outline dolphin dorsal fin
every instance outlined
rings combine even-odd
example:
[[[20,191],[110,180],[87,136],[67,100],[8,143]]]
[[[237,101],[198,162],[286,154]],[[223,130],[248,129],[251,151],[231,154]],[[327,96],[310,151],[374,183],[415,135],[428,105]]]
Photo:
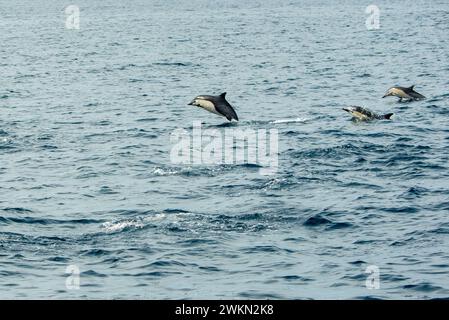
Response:
[[[221,94],[220,95],[221,98],[225,98],[227,93],[225,92],[224,92]]]
[[[415,85],[413,85],[409,87],[410,90],[414,90]]]

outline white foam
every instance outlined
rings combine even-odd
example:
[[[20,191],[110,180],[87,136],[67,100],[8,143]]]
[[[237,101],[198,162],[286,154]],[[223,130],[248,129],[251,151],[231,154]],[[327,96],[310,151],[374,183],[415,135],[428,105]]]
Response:
[[[145,225],[141,222],[133,220],[125,220],[127,221],[107,222],[103,223],[103,228],[108,232],[119,232],[128,227],[141,228]]]
[[[285,119],[275,120],[270,123],[276,124],[291,123],[304,122],[310,119],[304,118],[293,118],[289,119]]]
[[[151,172],[155,175],[160,176],[164,176],[175,175],[179,173],[179,171],[167,169],[157,168],[156,168]]]

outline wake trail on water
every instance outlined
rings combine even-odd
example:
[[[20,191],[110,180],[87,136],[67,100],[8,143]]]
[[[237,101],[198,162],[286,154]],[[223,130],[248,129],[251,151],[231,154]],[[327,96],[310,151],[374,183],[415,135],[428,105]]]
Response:
[[[301,122],[305,122],[309,120],[308,118],[293,118],[289,119],[284,119],[274,120],[269,123],[276,124],[295,123]]]

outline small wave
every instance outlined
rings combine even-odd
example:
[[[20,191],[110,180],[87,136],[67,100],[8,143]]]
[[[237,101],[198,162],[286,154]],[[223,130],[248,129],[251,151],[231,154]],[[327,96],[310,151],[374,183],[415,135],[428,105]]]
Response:
[[[67,220],[49,219],[42,218],[26,217],[0,217],[0,222],[8,224],[12,223],[23,224],[34,224],[47,225],[74,224],[93,224],[98,223],[103,221],[101,220],[87,219],[77,219]]]
[[[438,291],[444,288],[441,287],[432,285],[432,284],[425,282],[423,283],[407,285],[403,286],[402,288],[406,290],[410,290],[422,292],[431,292]]]
[[[413,207],[409,207],[405,206],[407,207],[400,207],[382,208],[378,208],[378,210],[389,213],[417,213],[420,211],[419,208]]]
[[[330,220],[325,218],[318,215],[310,217],[304,222],[305,227],[306,226],[316,226],[328,224],[332,223]]]
[[[193,64],[191,63],[173,62],[155,62],[157,63],[153,63],[153,65],[158,66],[169,66],[180,67],[184,67],[193,66]]]
[[[286,298],[281,295],[273,293],[262,293],[255,291],[251,291],[247,292],[242,292],[238,295],[244,299],[264,300],[271,299],[284,299]]]
[[[103,278],[108,277],[108,275],[94,271],[95,270],[88,270],[83,272],[79,275],[86,277],[98,277]]]
[[[7,212],[22,213],[29,213],[33,212],[32,210],[20,207],[8,207],[1,210]]]
[[[303,224],[305,226],[314,227],[323,226],[323,225],[327,226],[325,230],[329,231],[331,230],[335,230],[349,228],[354,226],[350,223],[346,222],[335,222],[328,219],[324,217],[319,214],[313,216],[308,218]]]

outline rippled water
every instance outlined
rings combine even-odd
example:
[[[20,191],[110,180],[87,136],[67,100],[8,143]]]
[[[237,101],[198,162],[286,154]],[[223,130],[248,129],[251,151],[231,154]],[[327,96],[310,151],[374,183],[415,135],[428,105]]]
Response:
[[[381,11],[379,30],[366,30],[366,2],[355,1],[247,1],[135,1],[123,5],[115,1],[76,1],[80,8],[80,30],[65,30],[65,1],[0,1],[0,298],[326,298],[449,298],[449,199],[448,146],[449,3],[445,1],[376,1]],[[170,134],[179,127],[190,131],[194,120],[223,131],[223,119],[186,105],[196,94],[216,94],[226,91],[241,120],[235,127],[279,130],[279,170],[275,176],[262,176],[254,165],[181,166],[170,163]],[[341,107],[360,104],[379,112],[395,112],[394,120],[354,124]],[[398,104],[395,99],[380,99],[386,90],[393,85],[417,85],[416,90],[429,97],[425,101]],[[66,267],[75,264],[81,272],[79,291],[66,288]],[[380,290],[369,290],[365,285],[369,265],[380,269]]]

